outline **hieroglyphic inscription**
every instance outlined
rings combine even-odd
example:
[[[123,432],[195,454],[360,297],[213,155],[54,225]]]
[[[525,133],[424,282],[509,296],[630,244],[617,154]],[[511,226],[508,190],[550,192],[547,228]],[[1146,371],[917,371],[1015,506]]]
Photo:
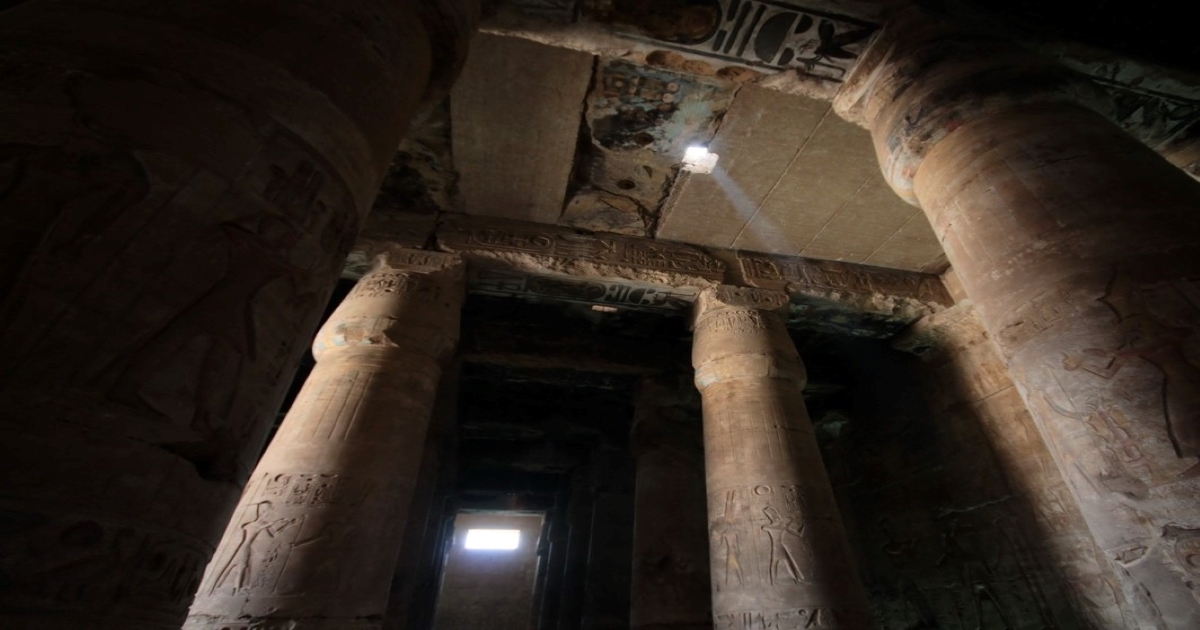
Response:
[[[470,268],[469,287],[470,292],[489,295],[526,297],[605,305],[642,310],[681,312],[689,308],[695,295],[672,287],[639,285],[604,281],[533,275],[520,272],[475,265]]]
[[[690,246],[642,239],[580,234],[572,230],[541,226],[533,228],[523,223],[491,219],[487,220],[457,218],[447,222],[437,232],[438,243],[445,249],[452,252],[473,252],[486,255],[489,250],[521,252],[561,259],[570,262],[582,262],[670,272],[719,281],[724,278],[724,264],[701,250]]]
[[[710,294],[713,300],[732,306],[741,307],[751,307],[760,309],[771,310],[777,309],[789,303],[788,296],[782,292],[749,288],[737,287],[726,285],[721,285],[710,290]]]
[[[813,607],[815,608],[798,608],[781,611],[760,611],[728,613],[714,615],[714,630],[798,630],[832,628],[848,628],[859,627],[864,621],[861,614],[845,609]]]
[[[696,329],[714,333],[747,333],[769,329],[769,323],[761,311],[753,309],[723,309],[705,314],[697,320]]]
[[[411,290],[416,283],[412,273],[402,271],[380,270],[369,274],[359,281],[348,295],[346,299],[373,298],[396,294],[405,293]]]
[[[780,70],[788,69],[832,80],[840,80],[856,60],[876,26],[868,22],[852,17],[816,11],[776,0],[715,0],[708,9],[709,28],[704,32],[689,31],[686,38],[680,37],[676,28],[665,30],[645,27],[637,22],[638,15],[623,16],[619,13],[606,17],[613,21],[637,25],[648,41],[667,47],[728,62]],[[697,11],[700,3],[690,3],[690,23],[701,19]],[[674,23],[687,18],[681,14]]]
[[[371,489],[371,482],[349,479],[336,474],[316,473],[264,473],[260,479],[258,498],[288,506],[315,507],[342,506],[353,506],[361,504]]]
[[[753,286],[774,289],[787,289],[794,292],[819,291],[837,291],[864,294],[883,294],[949,306],[953,301],[937,275],[870,267],[827,261],[817,261],[796,257],[738,252],[738,258],[746,281]]]

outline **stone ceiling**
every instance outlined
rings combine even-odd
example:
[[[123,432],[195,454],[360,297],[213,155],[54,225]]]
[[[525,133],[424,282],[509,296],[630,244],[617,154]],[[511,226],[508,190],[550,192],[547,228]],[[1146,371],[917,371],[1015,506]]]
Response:
[[[484,33],[475,41],[472,55],[449,100],[453,163],[457,176],[457,194],[450,209],[472,215],[521,220],[720,247],[851,262],[912,271],[941,272],[945,265],[941,249],[921,212],[894,196],[881,177],[867,132],[833,115],[829,102],[737,82],[726,77],[691,74],[671,67],[671,56],[650,57],[649,63],[600,56],[518,38]],[[693,144],[706,145],[721,157],[713,174],[680,173],[684,149]]]
[[[398,154],[367,233],[404,231],[386,222],[413,223],[413,212],[432,220],[439,212],[535,222],[595,232],[631,235],[705,246],[855,263],[899,270],[939,273],[946,269],[945,257],[923,214],[894,195],[881,177],[868,133],[832,113],[829,101],[879,25],[881,3],[863,2],[728,0],[637,2],[621,0],[508,0],[485,3],[487,16],[462,75],[447,101],[422,116]],[[1200,127],[1200,91],[1179,73],[1044,42],[1037,45],[1094,79],[1114,96],[1116,121],[1151,146],[1164,146]],[[712,174],[689,173],[680,167],[686,147],[701,144],[721,156]]]

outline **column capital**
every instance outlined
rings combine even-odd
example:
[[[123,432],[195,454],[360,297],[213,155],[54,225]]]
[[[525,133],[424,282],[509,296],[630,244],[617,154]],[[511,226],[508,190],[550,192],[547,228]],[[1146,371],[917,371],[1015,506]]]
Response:
[[[789,300],[787,294],[770,290],[743,288],[722,285],[703,290],[696,299],[693,318],[694,341],[693,364],[696,370],[695,383],[702,390],[716,382],[758,378],[776,378],[794,381],[801,389],[806,381],[805,369],[786,330],[784,312]]]
[[[693,316],[693,326],[699,324],[700,320],[713,311],[724,308],[749,309],[768,311],[779,311],[791,302],[787,293],[773,290],[719,285],[704,289],[698,295],[694,303]]]
[[[373,350],[380,354],[410,352],[442,362],[448,361],[457,343],[462,296],[465,291],[465,262],[456,255],[400,248],[391,248],[377,254],[373,267],[364,275],[317,333],[313,346],[314,357],[320,360],[354,349],[360,351]]]
[[[914,7],[897,12],[888,20],[836,95],[833,108],[840,116],[870,129],[885,178],[900,197],[917,206],[912,182],[926,154],[946,136],[975,119],[1019,106],[1053,103],[1077,105],[1111,117],[1112,100],[1091,80],[1002,36],[971,31]]]

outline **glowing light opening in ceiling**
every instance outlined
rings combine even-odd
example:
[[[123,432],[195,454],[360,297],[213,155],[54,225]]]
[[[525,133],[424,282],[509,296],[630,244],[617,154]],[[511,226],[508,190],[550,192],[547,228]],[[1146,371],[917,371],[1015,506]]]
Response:
[[[520,530],[482,529],[468,529],[463,548],[470,550],[514,550],[519,547],[520,537]]]
[[[686,149],[683,162],[683,168],[690,172],[703,174],[712,173],[720,156],[714,153],[710,153],[706,147],[698,145],[692,145]]]

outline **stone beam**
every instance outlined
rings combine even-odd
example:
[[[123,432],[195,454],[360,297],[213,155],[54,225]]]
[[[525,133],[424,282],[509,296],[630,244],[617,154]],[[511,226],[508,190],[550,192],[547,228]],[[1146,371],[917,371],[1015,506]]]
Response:
[[[721,283],[783,291],[792,299],[788,326],[859,336],[887,338],[922,317],[941,310],[954,302],[939,276],[838,262],[701,247],[647,238],[590,233],[573,229],[525,222],[446,215],[436,227],[423,215],[396,214],[389,224],[362,237],[347,261],[344,276],[357,279],[379,254],[424,243],[442,251],[460,254],[469,261],[468,284],[470,293],[542,301],[575,303],[599,307],[685,314],[700,289]]]

